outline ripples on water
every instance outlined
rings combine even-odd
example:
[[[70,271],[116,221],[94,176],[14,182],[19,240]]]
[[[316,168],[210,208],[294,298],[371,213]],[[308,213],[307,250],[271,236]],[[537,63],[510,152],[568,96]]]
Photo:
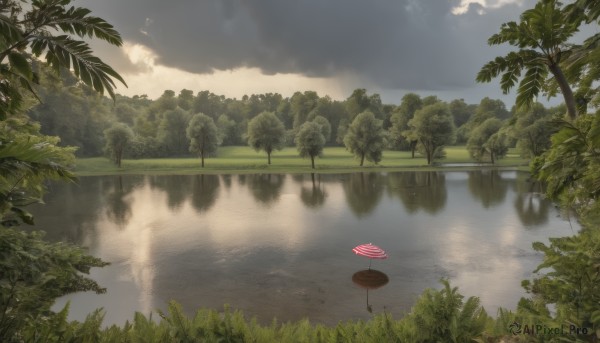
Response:
[[[105,324],[122,323],[137,311],[146,313],[157,308],[164,309],[170,298],[179,301],[190,314],[199,307],[221,309],[226,303],[267,324],[275,317],[285,321],[308,317],[311,321],[331,324],[350,319],[366,319],[385,310],[399,317],[408,311],[419,294],[427,287],[439,287],[439,279],[446,276],[465,296],[479,296],[488,313],[494,314],[499,306],[513,308],[524,293],[520,287],[521,280],[529,277],[542,258],[531,249],[532,242],[571,233],[570,225],[559,218],[552,204],[539,196],[541,189],[528,181],[525,173],[489,171],[362,173],[339,175],[231,175],[82,177],[79,185],[55,184],[46,198],[47,205],[33,208],[37,221],[50,240],[66,240],[88,247],[90,253],[112,263],[109,267],[93,270],[92,276],[109,290],[105,295],[75,294],[61,299],[57,306],[71,300],[71,318],[80,319],[99,306],[106,309]],[[388,260],[373,260],[373,268],[383,272],[389,282],[367,291],[352,278],[368,266],[368,259],[353,255],[351,248],[369,241],[387,250]]]

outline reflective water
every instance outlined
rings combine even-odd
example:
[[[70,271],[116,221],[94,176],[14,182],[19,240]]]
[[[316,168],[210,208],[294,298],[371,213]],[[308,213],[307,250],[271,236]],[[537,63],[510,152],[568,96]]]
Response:
[[[438,280],[444,276],[466,296],[479,296],[488,313],[494,314],[499,306],[514,308],[522,295],[521,280],[529,277],[542,258],[530,248],[532,242],[572,233],[569,223],[560,218],[553,205],[539,196],[540,187],[527,181],[526,173],[489,171],[362,173],[339,175],[231,175],[83,177],[78,185],[60,184],[52,186],[45,205],[33,209],[41,229],[46,229],[48,239],[69,241],[88,247],[90,253],[112,263],[109,267],[93,270],[91,275],[109,290],[105,295],[77,294],[60,299],[59,306],[71,299],[71,318],[82,319],[95,308],[104,307],[106,311],[105,324],[122,323],[137,311],[147,313],[157,308],[165,309],[169,299],[176,299],[191,314],[198,307],[221,309],[225,303],[267,323],[274,317],[284,321],[308,317],[311,321],[331,324],[350,319],[365,319],[385,309],[398,317],[408,311],[419,294],[427,287],[440,287]],[[389,279],[381,286],[365,290],[352,276],[368,267],[369,259],[352,254],[353,246],[370,242],[381,246],[389,255],[388,260],[375,260],[372,265]]]

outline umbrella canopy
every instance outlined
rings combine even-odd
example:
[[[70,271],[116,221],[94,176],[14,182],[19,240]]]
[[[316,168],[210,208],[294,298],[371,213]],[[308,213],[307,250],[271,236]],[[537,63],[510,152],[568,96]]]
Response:
[[[377,246],[371,243],[364,244],[354,247],[353,251],[355,254],[370,258],[369,268],[370,270],[372,259],[385,259],[388,257],[384,250]]]
[[[384,250],[377,246],[372,244],[373,243],[367,243],[369,244],[364,244],[357,246],[352,250],[355,254],[370,258],[371,259],[385,259],[388,257]]]

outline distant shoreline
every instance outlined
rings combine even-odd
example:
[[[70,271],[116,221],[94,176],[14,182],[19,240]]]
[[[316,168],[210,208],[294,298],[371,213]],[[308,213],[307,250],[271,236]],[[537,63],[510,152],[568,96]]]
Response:
[[[256,152],[247,146],[221,147],[217,157],[205,159],[205,168],[200,168],[200,158],[184,157],[180,158],[130,159],[123,160],[122,168],[117,168],[108,158],[102,157],[76,159],[75,175],[82,176],[123,175],[183,175],[206,174],[261,174],[268,173],[279,174],[318,173],[322,174],[368,172],[427,171],[459,171],[488,169],[529,171],[528,160],[520,157],[515,149],[511,149],[505,158],[501,159],[494,165],[483,162],[480,166],[477,161],[470,158],[465,146],[452,146],[446,148],[446,158],[439,160],[432,166],[427,166],[425,158],[418,155],[413,159],[410,152],[404,151],[384,151],[382,161],[376,165],[367,161],[364,166],[359,168],[359,162],[348,152],[342,147],[326,147],[322,158],[315,159],[316,169],[310,169],[310,160],[299,157],[295,148],[291,147],[272,153],[272,164],[268,166],[265,152]]]

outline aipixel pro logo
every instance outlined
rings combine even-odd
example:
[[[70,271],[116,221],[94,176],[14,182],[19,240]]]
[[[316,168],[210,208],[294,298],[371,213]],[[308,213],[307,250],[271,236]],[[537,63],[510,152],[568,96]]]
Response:
[[[516,335],[520,334],[522,332],[520,323],[516,322],[511,323],[508,328],[511,333],[511,334]]]
[[[559,327],[550,327],[545,325],[539,324],[526,324],[522,325],[521,323],[514,321],[513,323],[509,324],[508,328],[509,332],[513,335],[581,335],[588,335],[591,331],[587,328],[583,327],[578,327],[572,324],[567,326],[568,325],[562,325]]]

